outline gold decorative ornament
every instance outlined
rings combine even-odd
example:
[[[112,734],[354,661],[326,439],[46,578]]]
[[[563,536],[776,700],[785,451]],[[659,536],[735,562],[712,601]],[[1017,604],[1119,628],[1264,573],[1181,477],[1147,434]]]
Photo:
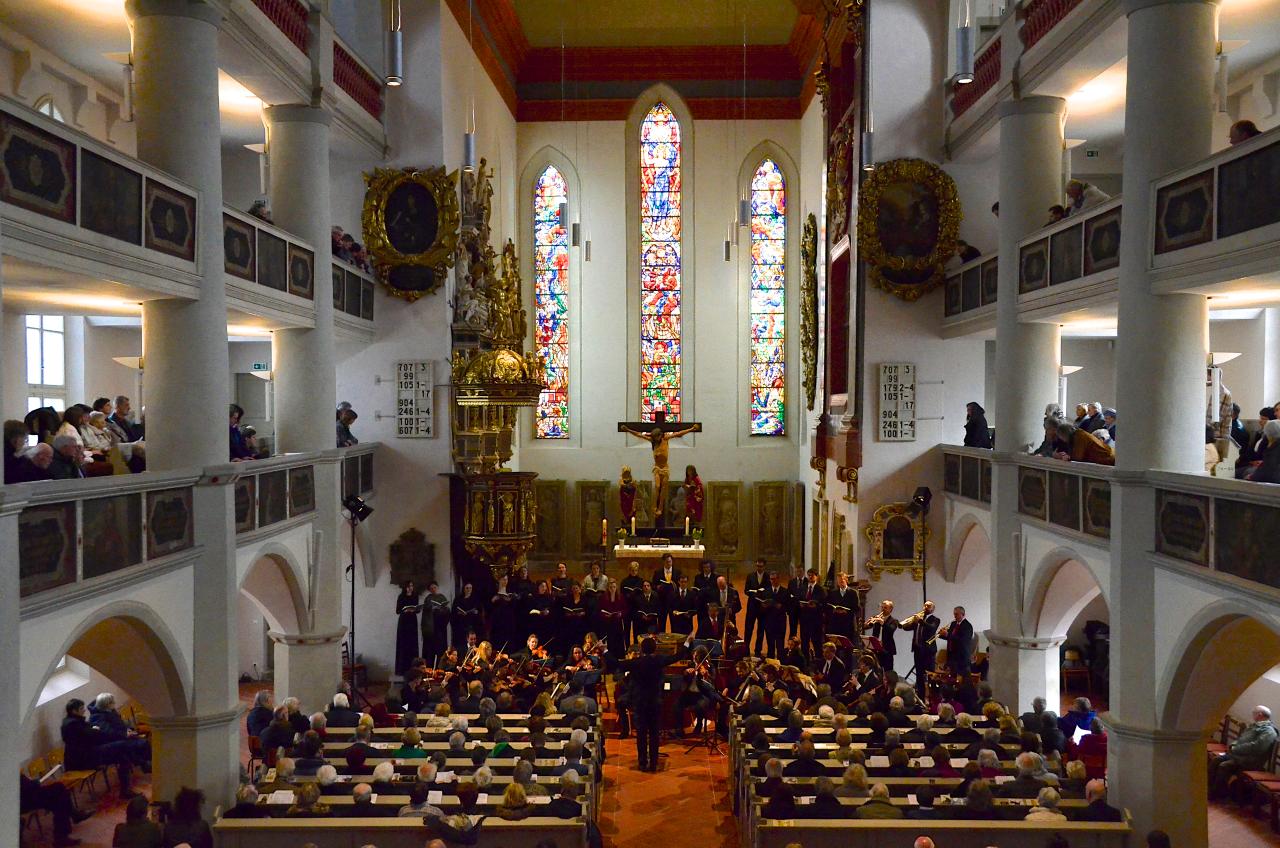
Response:
[[[864,532],[870,543],[871,555],[865,564],[870,577],[877,582],[883,573],[898,574],[910,571],[914,580],[922,581],[925,570],[925,547],[929,534],[922,513],[911,514],[909,503],[888,503],[876,509]]]
[[[460,406],[534,406],[543,387],[540,375],[542,368],[540,360],[534,353],[522,354],[504,348],[495,350],[477,350],[468,355],[456,355],[453,362],[453,375],[456,403]]]
[[[811,212],[804,222],[801,245],[802,273],[801,302],[801,343],[803,386],[808,410],[814,410],[817,384],[818,332],[817,281],[817,219]]]
[[[962,212],[955,184],[951,177],[935,164],[920,159],[897,159],[877,165],[860,189],[858,216],[858,251],[867,266],[869,280],[872,284],[910,303],[943,283],[945,262],[954,254]]]
[[[364,175],[367,188],[362,217],[364,239],[377,276],[390,293],[411,302],[438,289],[454,262],[459,235],[460,214],[457,193],[458,173],[446,173],[443,165],[423,170],[413,168],[397,169],[379,168]]]
[[[834,244],[848,235],[854,136],[854,124],[847,115],[832,135],[827,177],[827,220],[830,242]]]

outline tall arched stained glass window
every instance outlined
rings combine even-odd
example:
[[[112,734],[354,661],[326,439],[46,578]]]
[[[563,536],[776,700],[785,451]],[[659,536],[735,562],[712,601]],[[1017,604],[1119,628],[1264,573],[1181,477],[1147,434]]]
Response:
[[[535,347],[544,364],[543,378],[546,386],[540,394],[536,410],[536,437],[542,439],[569,439],[568,399],[569,325],[568,298],[569,293],[567,228],[560,215],[560,204],[567,201],[567,188],[562,173],[549,164],[535,181],[533,202],[534,258],[534,291],[536,315]]]
[[[785,277],[786,195],[785,180],[777,164],[772,159],[764,159],[757,168],[751,182],[750,357],[750,435],[780,436],[785,434]]]
[[[666,103],[659,102],[650,109],[641,125],[640,140],[641,311],[640,358],[641,420],[654,420],[656,412],[665,412],[668,419],[680,420],[682,407],[681,278],[681,140],[679,123]]]

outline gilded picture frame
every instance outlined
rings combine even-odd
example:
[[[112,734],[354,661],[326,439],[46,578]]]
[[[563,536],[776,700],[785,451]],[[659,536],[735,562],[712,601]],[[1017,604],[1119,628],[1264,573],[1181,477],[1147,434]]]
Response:
[[[909,511],[910,504],[902,502],[883,504],[875,510],[864,532],[870,544],[870,556],[865,564],[868,573],[873,581],[878,581],[884,573],[899,574],[910,572],[914,580],[922,581],[925,570],[925,548],[930,533],[921,514],[912,515]]]
[[[911,303],[945,282],[944,265],[956,250],[956,241],[962,214],[956,186],[951,177],[935,164],[919,159],[896,159],[878,165],[861,186],[858,209],[858,251],[867,264],[868,278],[871,284]]]
[[[454,261],[459,238],[460,212],[457,189],[458,172],[447,173],[443,165],[431,168],[377,169],[364,175],[367,188],[362,218],[366,246],[379,279],[391,294],[410,302],[439,289]]]
[[[803,228],[801,245],[802,267],[801,313],[801,340],[803,383],[807,409],[813,411],[816,401],[818,348],[817,257],[818,228],[815,213],[808,213]]]

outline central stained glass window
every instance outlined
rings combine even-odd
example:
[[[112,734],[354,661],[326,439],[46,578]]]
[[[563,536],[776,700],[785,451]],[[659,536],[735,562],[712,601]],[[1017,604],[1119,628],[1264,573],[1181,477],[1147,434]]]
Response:
[[[764,159],[757,168],[751,181],[750,362],[750,435],[780,436],[785,434],[785,271],[786,198],[785,179],[774,160]]]
[[[656,412],[665,412],[668,420],[680,420],[682,405],[681,272],[681,139],[679,123],[666,103],[659,102],[650,109],[641,125],[640,138],[641,313],[640,360],[641,420],[654,420]]]
[[[549,164],[535,182],[533,203],[534,259],[534,289],[536,316],[535,342],[536,350],[543,363],[543,378],[546,386],[540,393],[536,410],[536,439],[569,439],[568,380],[569,343],[568,330],[569,318],[568,237],[566,227],[560,216],[560,204],[567,202],[566,182],[558,169]]]

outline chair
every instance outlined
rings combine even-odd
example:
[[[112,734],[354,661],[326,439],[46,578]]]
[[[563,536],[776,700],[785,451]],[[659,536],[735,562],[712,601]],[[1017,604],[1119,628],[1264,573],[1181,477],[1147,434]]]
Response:
[[[1071,692],[1073,681],[1083,681],[1085,694],[1092,696],[1091,677],[1091,672],[1080,649],[1073,646],[1064,648],[1061,669],[1060,684],[1063,692]]]
[[[1252,810],[1256,817],[1259,813],[1262,802],[1268,803],[1270,810],[1270,825],[1273,832],[1280,833],[1280,775],[1276,775],[1276,779],[1259,780],[1253,781],[1252,793],[1250,799]]]
[[[356,663],[353,668],[350,655],[348,642],[342,642],[342,654],[343,678],[349,681],[353,688],[359,689],[362,685],[363,680],[366,679],[366,666],[362,663]]]
[[[33,822],[39,837],[43,840],[44,834],[42,822],[40,815],[41,810],[32,810],[21,813],[21,819],[20,836]],[[38,757],[29,761],[24,768],[24,772],[30,779],[39,781],[47,770],[44,757]]]
[[[1238,798],[1250,799],[1254,796],[1255,788],[1260,783],[1271,781],[1280,781],[1280,774],[1276,773],[1278,751],[1280,753],[1280,743],[1276,743],[1272,748],[1267,758],[1263,769],[1243,771],[1237,774],[1235,780],[1240,783]]]
[[[249,754],[247,770],[252,780],[254,769],[255,762],[260,762],[265,764],[265,756],[260,737],[251,735],[247,737]]]
[[[101,772],[106,782],[107,789],[111,788],[109,777],[105,768],[78,770],[68,770],[64,769],[57,779],[73,794],[82,787],[87,786],[92,790],[96,782],[97,775]],[[47,764],[49,768],[59,765],[64,765],[64,749],[59,748],[47,755]]]

